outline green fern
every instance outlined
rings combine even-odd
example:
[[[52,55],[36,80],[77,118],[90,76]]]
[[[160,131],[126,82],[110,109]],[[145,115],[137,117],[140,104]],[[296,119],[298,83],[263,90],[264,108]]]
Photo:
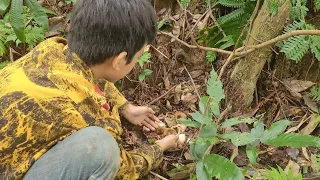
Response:
[[[283,46],[281,50],[281,52],[283,52],[285,53],[287,58],[293,60],[298,63],[306,53],[308,50],[310,46],[310,40],[308,40],[308,36],[300,35],[301,36],[297,36],[289,38],[287,41],[285,41]]]
[[[25,30],[23,14],[23,1],[19,0],[12,0],[11,4],[10,15],[10,21],[13,28],[16,34],[20,41],[25,42]]]
[[[264,179],[267,180],[302,180],[302,174],[300,171],[297,176],[294,175],[292,169],[289,169],[288,174],[286,174],[282,168],[278,166],[278,170],[274,168],[268,169],[267,168],[267,173],[263,174]]]
[[[310,93],[309,91],[308,96],[312,98],[315,102],[316,101],[320,102],[320,86],[314,86],[310,89]]]
[[[305,23],[301,21],[295,21],[291,24],[290,24],[284,28],[284,29],[283,33],[286,34],[295,30],[300,29],[302,28]]]
[[[232,7],[237,8],[245,6],[245,0],[222,0],[218,1],[218,3],[226,7]]]
[[[44,28],[45,30],[48,29],[48,18],[45,12],[45,9],[36,1],[38,0],[26,0],[26,4],[30,11],[32,17],[37,23],[38,24]]]
[[[300,20],[304,21],[306,15],[309,10],[307,7],[307,0],[291,0],[290,7],[290,18],[293,20]]]
[[[311,50],[314,54],[317,60],[320,61],[320,36],[311,36],[310,48]]]
[[[243,15],[245,12],[245,8],[243,7],[238,9],[237,9],[228,14],[217,19],[218,23],[220,24],[224,24],[236,19]]]

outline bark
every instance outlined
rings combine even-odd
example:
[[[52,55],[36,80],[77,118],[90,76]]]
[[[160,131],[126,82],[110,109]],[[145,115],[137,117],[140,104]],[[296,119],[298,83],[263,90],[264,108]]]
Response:
[[[230,79],[227,85],[227,90],[226,94],[227,102],[232,104],[234,109],[243,109],[251,104],[257,80],[265,64],[271,57],[273,53],[271,47],[266,47],[259,50],[249,54],[245,57],[240,59],[236,65],[230,77]],[[289,17],[289,0],[283,0],[284,4],[279,8],[277,15],[273,16],[271,14],[268,7],[268,1],[264,1],[264,3],[255,20],[253,23],[251,33],[249,37],[247,45],[252,46],[269,40],[276,37],[281,34],[286,22]]]

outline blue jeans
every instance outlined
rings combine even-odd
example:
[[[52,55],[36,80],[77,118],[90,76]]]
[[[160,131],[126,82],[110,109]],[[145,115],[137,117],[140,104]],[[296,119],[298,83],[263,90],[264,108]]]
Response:
[[[110,134],[109,132],[102,128],[94,126],[90,126],[74,133],[62,141],[59,142],[37,160],[28,171],[22,180],[101,180],[110,180],[115,178],[120,166],[120,153],[117,142],[115,140]]]

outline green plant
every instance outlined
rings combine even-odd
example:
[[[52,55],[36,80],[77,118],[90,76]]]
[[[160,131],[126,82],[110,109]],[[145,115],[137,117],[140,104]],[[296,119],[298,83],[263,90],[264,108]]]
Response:
[[[0,62],[0,69],[2,69],[7,66],[10,62],[6,61],[4,62]]]
[[[221,0],[216,3],[224,7],[229,12],[222,16],[217,19],[217,22],[221,28],[221,29],[217,27],[216,23],[209,27],[205,28],[199,32],[199,43],[203,42],[209,47],[224,49],[234,46],[238,39],[241,33],[243,28],[250,18],[256,4],[256,0],[251,1],[245,0]],[[218,55],[214,52],[207,52],[207,62],[211,62],[215,60]],[[238,46],[242,46],[242,41],[246,38],[247,31],[246,29],[244,33],[240,38]]]
[[[236,146],[246,146],[246,152],[249,159],[252,164],[255,164],[258,156],[258,151],[257,146],[262,143],[267,145],[279,147],[287,146],[294,147],[298,147],[313,146],[320,147],[320,138],[308,135],[304,135],[296,133],[283,133],[291,123],[289,120],[281,120],[272,124],[269,128],[265,129],[265,125],[261,121],[250,118],[242,119],[236,118],[228,119],[220,124],[214,123],[213,119],[217,120],[220,116],[220,110],[219,105],[221,100],[224,99],[224,94],[222,82],[217,80],[217,73],[213,70],[207,85],[207,96],[202,97],[199,103],[199,110],[192,114],[191,115],[194,120],[186,119],[179,119],[180,123],[184,124],[190,127],[199,128],[199,134],[195,139],[191,139],[190,152],[192,159],[196,161],[196,177],[199,179],[210,179],[213,177],[224,179],[244,179],[244,176],[241,170],[233,163],[224,157],[217,155],[210,154],[211,147],[221,141],[231,141]],[[227,133],[222,133],[225,129],[241,123],[251,124],[253,127],[250,132],[244,132],[230,131]]]
[[[314,86],[310,89],[310,93],[309,91],[308,95],[310,97],[315,101],[320,102],[320,86]]]
[[[12,0],[10,10],[4,15],[4,19],[0,20],[0,57],[5,53],[6,47],[10,42],[14,42],[17,46],[21,43],[26,43],[30,49],[37,43],[44,40],[44,35],[48,27],[48,18],[46,12],[50,13],[51,12],[45,9],[35,0],[25,0],[25,7],[22,0]],[[3,9],[7,9],[9,7],[0,5]],[[5,12],[6,10],[2,11]]]
[[[286,174],[282,168],[278,166],[278,170],[274,168],[268,169],[267,168],[267,173],[264,173],[263,176],[265,179],[266,180],[302,180],[302,174],[300,171],[297,176],[294,176],[292,169],[289,169],[288,174]]]
[[[149,47],[147,47],[144,49],[144,53],[139,57],[137,61],[140,67],[140,68],[144,68],[143,67],[146,63],[150,63],[151,61],[150,62],[151,55],[148,51]],[[141,81],[145,79],[145,78],[151,74],[152,74],[153,71],[149,69],[144,69],[144,71],[140,74],[138,78],[139,78],[139,81]]]

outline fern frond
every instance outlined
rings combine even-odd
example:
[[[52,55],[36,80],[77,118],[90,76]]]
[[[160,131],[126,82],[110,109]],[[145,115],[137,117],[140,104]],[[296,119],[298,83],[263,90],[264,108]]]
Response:
[[[218,17],[218,21],[220,25],[229,22],[238,18],[245,13],[245,8],[243,7],[238,9],[237,9],[226,15],[219,18]]]
[[[31,15],[34,20],[46,30],[47,30],[49,25],[48,24],[48,18],[45,12],[45,9],[39,4],[37,0],[26,0],[26,4],[27,6],[30,10]]]
[[[314,54],[317,60],[320,61],[320,36],[311,36],[310,48],[311,50]]]
[[[0,56],[3,56],[5,54],[6,50],[5,44],[4,44],[2,40],[0,40]]]
[[[285,53],[287,58],[296,61],[296,63],[298,63],[306,53],[308,51],[309,47],[309,41],[306,40],[306,36],[302,35],[300,36],[292,37],[290,38],[286,41],[285,42],[281,50],[281,52],[283,52]]]
[[[314,86],[310,89],[310,93],[309,91],[308,96],[312,98],[315,102],[316,101],[320,102],[320,86]]]
[[[26,31],[26,35],[25,33],[26,38],[26,42],[29,46],[29,48],[33,48],[35,44],[44,40],[44,29],[40,27],[27,26]]]
[[[302,180],[302,174],[300,171],[296,177],[295,177],[291,168],[289,170],[287,174],[284,171],[281,167],[277,166],[279,168],[277,169],[273,168],[269,169],[267,169],[267,173],[263,174],[264,179],[269,180]]]
[[[284,28],[284,29],[283,33],[286,34],[292,31],[299,29],[301,29],[304,24],[304,22],[300,21],[295,21],[291,24],[290,24]]]
[[[245,6],[245,0],[219,0],[218,3],[226,7],[232,7],[237,8]]]

